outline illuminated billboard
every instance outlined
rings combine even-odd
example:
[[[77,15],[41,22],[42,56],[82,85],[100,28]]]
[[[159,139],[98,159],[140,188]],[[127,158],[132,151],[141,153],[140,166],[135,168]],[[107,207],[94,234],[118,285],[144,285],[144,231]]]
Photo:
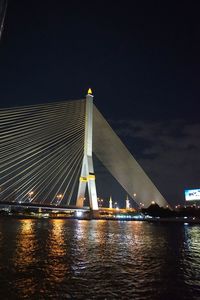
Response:
[[[188,201],[200,200],[200,189],[189,189],[185,190],[185,200]]]

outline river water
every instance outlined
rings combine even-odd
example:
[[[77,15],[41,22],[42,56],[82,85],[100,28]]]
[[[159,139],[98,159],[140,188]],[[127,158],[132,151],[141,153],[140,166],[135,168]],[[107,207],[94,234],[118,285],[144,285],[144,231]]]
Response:
[[[150,223],[137,221],[128,222],[95,220],[91,221],[75,220],[51,220],[19,219],[0,217],[0,299],[124,299],[135,299],[142,300],[167,299],[171,300],[184,299],[200,299],[200,226],[196,225]]]

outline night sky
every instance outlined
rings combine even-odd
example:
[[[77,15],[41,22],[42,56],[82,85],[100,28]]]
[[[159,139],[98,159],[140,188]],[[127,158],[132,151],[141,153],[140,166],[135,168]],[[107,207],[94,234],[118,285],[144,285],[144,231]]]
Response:
[[[200,30],[199,7],[188,1],[173,1],[171,6],[169,1],[94,1],[90,3],[86,1],[38,1],[26,0],[16,1],[8,1],[8,6],[4,30],[0,44],[0,101],[2,106],[24,105],[71,99],[78,99],[84,97],[89,86],[93,88],[95,104],[168,201],[172,204],[183,203],[185,188],[200,188],[200,109],[199,101],[200,91],[199,87],[200,73]]]

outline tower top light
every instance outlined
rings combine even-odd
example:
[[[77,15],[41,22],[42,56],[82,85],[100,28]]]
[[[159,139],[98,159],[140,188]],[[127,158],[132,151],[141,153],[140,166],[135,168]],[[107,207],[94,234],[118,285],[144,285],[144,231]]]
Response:
[[[90,87],[88,90],[88,95],[92,95],[92,91]]]

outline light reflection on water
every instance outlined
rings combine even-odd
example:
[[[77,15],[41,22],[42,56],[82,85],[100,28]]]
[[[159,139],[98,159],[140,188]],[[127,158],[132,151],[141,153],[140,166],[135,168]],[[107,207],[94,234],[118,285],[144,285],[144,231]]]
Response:
[[[1,299],[139,299],[199,299],[200,291],[200,226],[185,226],[181,224],[153,224],[137,221],[132,222],[102,221],[54,220],[20,220],[0,218],[0,289]]]
[[[13,282],[13,286],[15,290],[21,289],[21,297],[26,297],[27,294],[33,295],[35,293],[37,284],[35,278],[30,278],[26,276],[34,267],[37,261],[37,257],[35,255],[37,247],[37,241],[35,238],[35,230],[34,228],[35,224],[34,220],[30,219],[26,219],[20,221],[18,229],[16,233],[16,239],[15,241],[16,245],[13,252],[12,263],[13,261],[13,269],[17,273],[22,275],[16,278],[17,280]]]
[[[184,279],[190,287],[191,289],[195,291],[197,286],[200,287],[200,263],[196,263],[197,261],[200,262],[200,228],[196,226],[191,228],[187,226],[185,226],[184,236],[185,235],[184,241],[184,245],[182,249],[182,257],[183,265],[182,267],[184,271]],[[199,290],[199,300],[200,298],[200,288]]]
[[[65,257],[68,250],[65,246],[64,231],[64,227],[65,221],[63,220],[52,220],[52,229],[49,233],[49,235],[47,243],[47,248],[48,258],[46,262],[46,267],[47,277],[49,278],[50,282],[52,281],[58,284],[62,282],[64,280],[66,271],[67,271],[67,266],[62,261],[62,257]]]

